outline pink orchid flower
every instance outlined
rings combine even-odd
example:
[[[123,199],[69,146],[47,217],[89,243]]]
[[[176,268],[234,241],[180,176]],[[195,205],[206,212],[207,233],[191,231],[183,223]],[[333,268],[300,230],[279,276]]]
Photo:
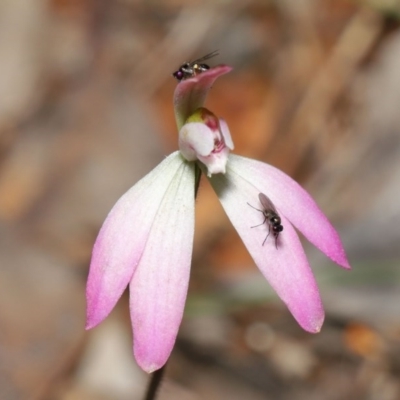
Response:
[[[350,268],[338,234],[308,193],[286,174],[268,164],[231,154],[233,144],[227,124],[203,107],[209,89],[218,77],[230,71],[230,67],[221,65],[177,84],[174,96],[175,114],[179,131],[179,150],[170,155],[119,199],[104,222],[94,246],[87,285],[87,329],[94,327],[107,317],[128,285],[130,290],[130,311],[132,324],[134,355],[140,367],[147,372],[153,372],[165,364],[173,348],[182,318],[187,294],[191,262],[194,229],[195,185],[195,162],[205,172],[232,223],[236,229],[259,269],[285,304],[303,329],[309,332],[318,332],[323,324],[324,312],[316,282],[295,229],[296,228],[312,243],[335,262],[345,268]],[[284,229],[278,236],[265,239],[269,221],[256,228],[251,227],[261,223],[264,217],[249,205],[264,211],[259,199],[260,193],[267,195],[280,218]]]

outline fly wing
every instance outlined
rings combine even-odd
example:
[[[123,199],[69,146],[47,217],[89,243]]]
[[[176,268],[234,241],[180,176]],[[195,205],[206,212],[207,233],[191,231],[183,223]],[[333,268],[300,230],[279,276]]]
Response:
[[[265,211],[272,211],[276,214],[278,215],[278,214],[274,205],[270,199],[264,194],[263,193],[259,193],[259,199],[262,206]]]
[[[206,60],[218,55],[220,51],[216,50],[202,57],[191,62],[191,64],[195,64]]]

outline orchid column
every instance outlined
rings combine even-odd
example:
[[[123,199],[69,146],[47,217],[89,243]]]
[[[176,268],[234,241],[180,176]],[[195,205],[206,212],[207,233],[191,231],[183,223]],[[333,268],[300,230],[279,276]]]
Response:
[[[343,268],[350,268],[338,234],[307,192],[284,173],[265,163],[229,154],[233,144],[227,124],[203,106],[209,90],[217,78],[231,70],[229,66],[219,66],[179,83],[174,94],[175,113],[179,134],[179,151],[170,155],[119,199],[104,222],[94,246],[87,286],[87,329],[94,327],[109,314],[129,284],[134,356],[142,369],[149,372],[159,369],[165,364],[172,350],[182,318],[187,292],[191,262],[194,228],[195,164],[197,164],[209,179],[226,212],[260,270],[289,309],[302,328],[310,332],[318,332],[323,322],[324,312],[315,280],[294,227],[298,229],[307,239]],[[248,204],[261,208],[258,193],[264,193],[273,203],[282,220],[284,230],[279,236],[279,246],[272,240],[263,241],[268,227],[264,224],[254,230],[250,227],[262,222],[261,218]]]

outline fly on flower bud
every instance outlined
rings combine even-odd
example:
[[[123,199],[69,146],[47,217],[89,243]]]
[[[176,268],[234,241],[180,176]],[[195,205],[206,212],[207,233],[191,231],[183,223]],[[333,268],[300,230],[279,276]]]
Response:
[[[264,221],[261,224],[250,227],[252,228],[263,225],[266,222],[268,226],[268,234],[264,240],[263,245],[264,245],[270,233],[272,228],[272,233],[275,239],[275,245],[277,249],[277,242],[279,235],[283,230],[283,226],[281,224],[281,219],[275,207],[270,199],[263,193],[259,193],[259,199],[262,206],[262,210],[256,208],[248,203],[251,207],[262,213],[264,217]]]
[[[186,79],[191,78],[209,69],[210,69],[209,65],[202,63],[201,62],[211,58],[219,54],[217,50],[213,52],[208,54],[202,57],[191,62],[187,62],[181,65],[177,71],[172,74],[179,82]]]

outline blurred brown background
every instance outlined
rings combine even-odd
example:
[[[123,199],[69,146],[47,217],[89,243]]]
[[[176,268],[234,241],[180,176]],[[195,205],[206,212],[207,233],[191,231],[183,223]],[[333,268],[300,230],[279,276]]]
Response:
[[[328,314],[320,335],[304,334],[259,274],[230,224],[211,189],[203,181],[198,199],[193,270],[186,315],[160,393],[160,399],[252,399],[299,400],[342,399],[400,400],[399,240],[400,236],[400,5],[398,0],[245,0],[241,1],[37,0],[0,1],[0,400],[46,399],[73,400],[141,399],[149,377],[138,369],[132,356],[127,294],[105,322],[90,332],[84,332],[84,288],[93,241],[104,218],[119,196],[177,147],[177,133],[173,115],[172,96],[176,83],[171,74],[182,63],[218,49],[221,54],[209,64],[227,63],[235,70],[217,81],[209,96],[207,107],[228,121],[236,146],[234,152],[275,164],[306,186],[341,233],[354,271],[344,272],[306,245]]]

